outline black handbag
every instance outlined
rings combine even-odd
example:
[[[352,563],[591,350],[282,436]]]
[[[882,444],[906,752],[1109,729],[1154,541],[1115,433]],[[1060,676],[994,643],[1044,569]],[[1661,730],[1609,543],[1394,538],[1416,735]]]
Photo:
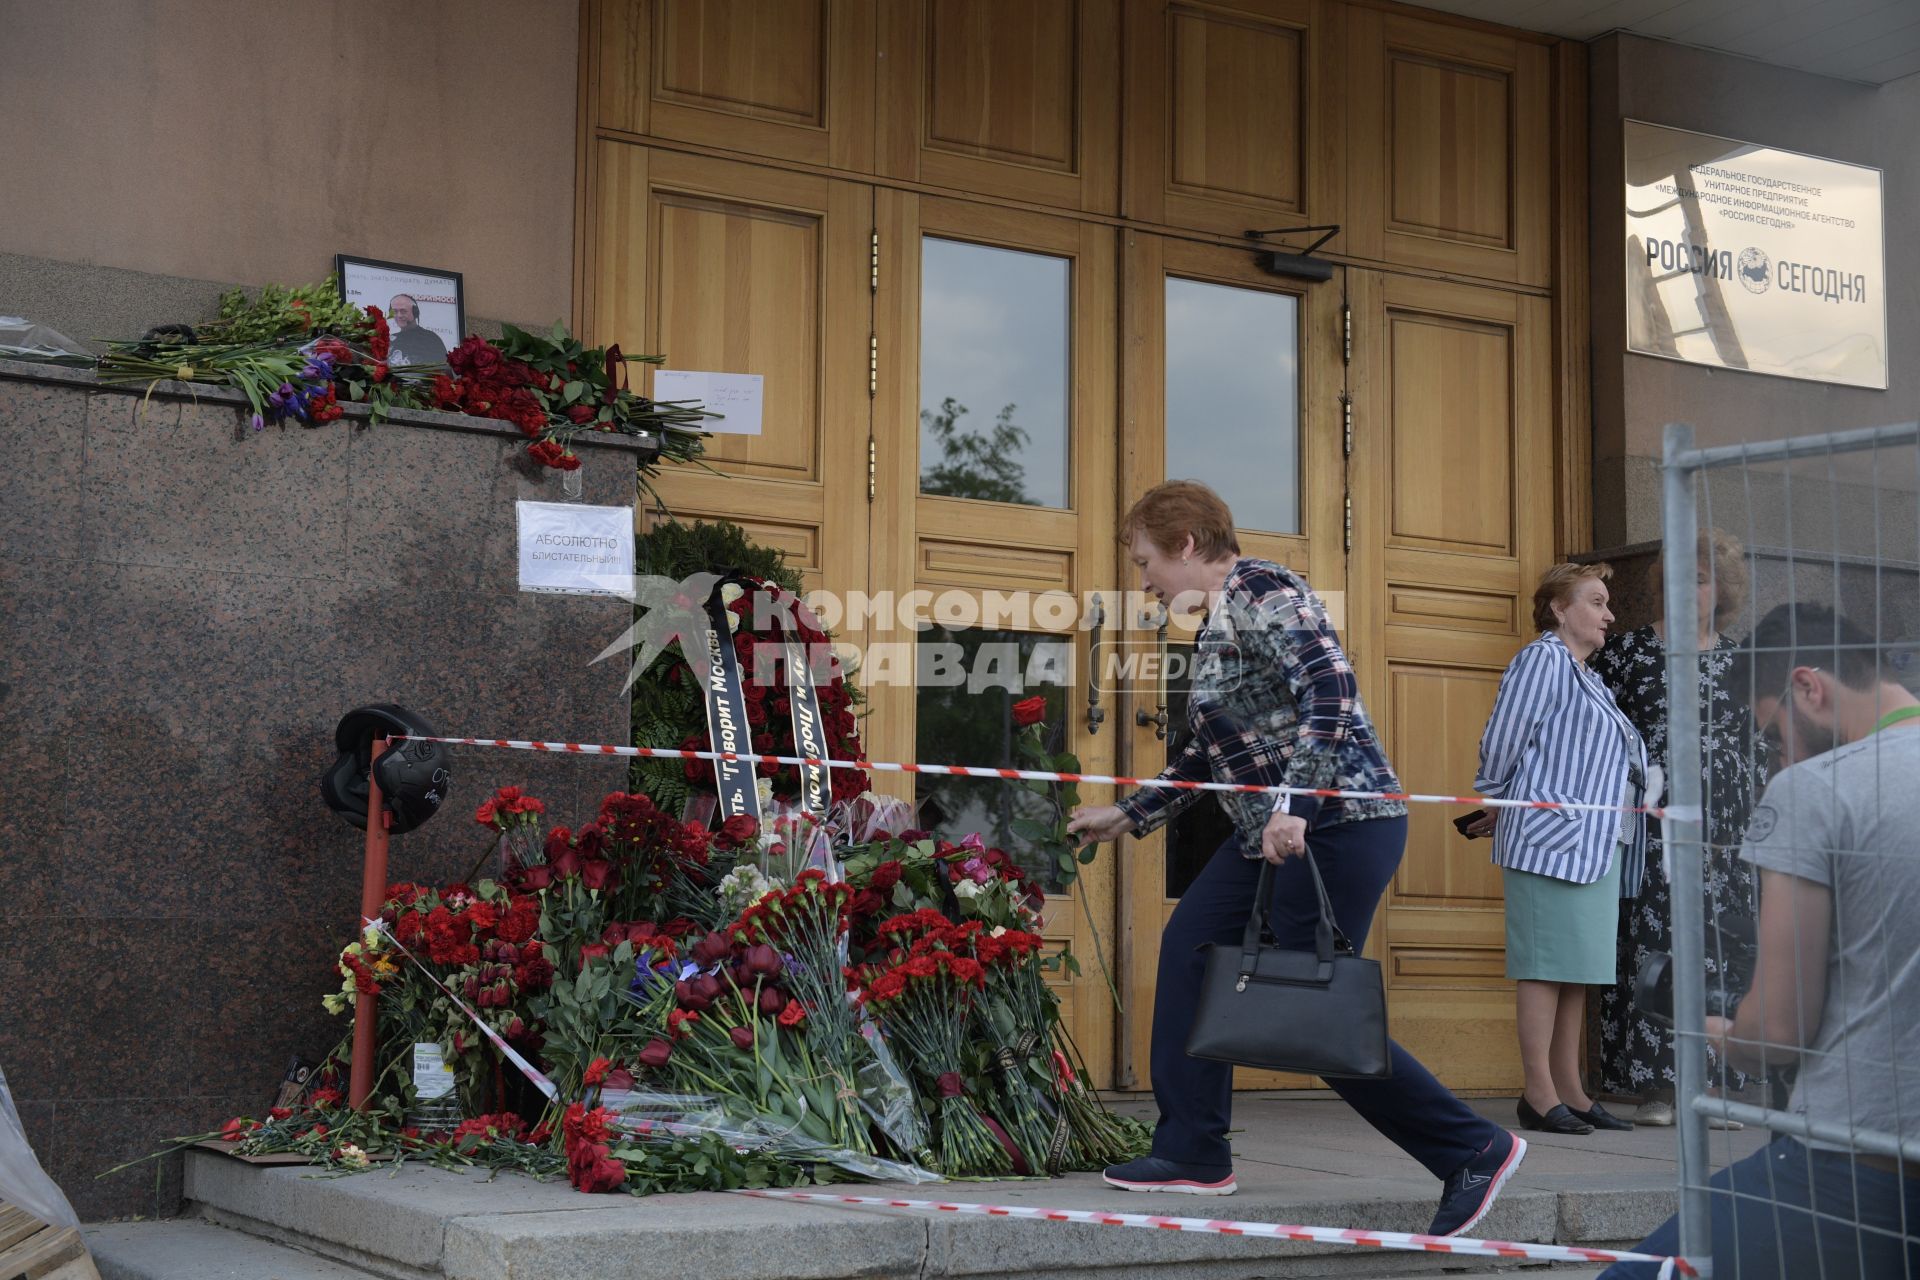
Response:
[[[1314,951],[1291,951],[1276,946],[1269,921],[1274,865],[1263,862],[1253,909],[1240,948],[1205,943],[1206,968],[1186,1049],[1188,1056],[1325,1077],[1384,1078],[1391,1076],[1382,975],[1378,962],[1360,957],[1335,922],[1324,883],[1311,852],[1304,855],[1315,886],[1319,908]]]

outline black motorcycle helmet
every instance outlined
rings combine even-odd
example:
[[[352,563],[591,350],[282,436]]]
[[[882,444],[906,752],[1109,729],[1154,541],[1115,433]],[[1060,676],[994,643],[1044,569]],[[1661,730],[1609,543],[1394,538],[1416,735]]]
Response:
[[[338,758],[319,781],[322,796],[327,806],[351,826],[366,828],[369,767],[374,737],[434,737],[438,731],[419,716],[395,704],[377,704],[355,709],[342,718],[335,731]],[[385,809],[391,816],[388,832],[401,833],[413,830],[432,817],[448,794],[450,775],[448,754],[443,744],[421,741],[390,742],[375,770]]]

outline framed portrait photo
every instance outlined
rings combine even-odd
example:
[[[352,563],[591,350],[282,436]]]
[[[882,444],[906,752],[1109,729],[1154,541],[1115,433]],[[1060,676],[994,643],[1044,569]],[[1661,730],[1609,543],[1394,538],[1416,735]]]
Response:
[[[445,364],[448,352],[460,343],[465,332],[462,274],[456,272],[338,254],[335,262],[343,300],[358,307],[378,306],[388,319],[391,341],[388,364],[394,368]]]

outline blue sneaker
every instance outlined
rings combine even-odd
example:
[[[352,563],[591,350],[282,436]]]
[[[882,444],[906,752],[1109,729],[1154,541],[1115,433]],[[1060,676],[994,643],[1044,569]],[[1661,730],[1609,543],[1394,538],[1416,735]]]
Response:
[[[1156,1157],[1148,1156],[1120,1165],[1108,1167],[1103,1173],[1103,1181],[1108,1185],[1133,1192],[1159,1192],[1195,1195],[1223,1196],[1234,1194],[1238,1187],[1231,1168],[1187,1165]]]
[[[1528,1145],[1524,1139],[1502,1130],[1483,1150],[1445,1179],[1440,1207],[1426,1234],[1444,1237],[1463,1233],[1481,1221],[1493,1205],[1498,1193],[1523,1161]]]

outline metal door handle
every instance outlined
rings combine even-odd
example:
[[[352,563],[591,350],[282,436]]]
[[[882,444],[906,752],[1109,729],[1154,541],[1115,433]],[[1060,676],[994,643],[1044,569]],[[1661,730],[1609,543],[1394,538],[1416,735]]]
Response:
[[[1150,724],[1155,726],[1155,738],[1164,741],[1167,737],[1169,722],[1167,687],[1167,666],[1169,613],[1162,605],[1158,610],[1159,623],[1156,630],[1157,652],[1156,713],[1150,716],[1144,708],[1135,708],[1136,725],[1143,727]]]
[[[1098,650],[1104,618],[1102,597],[1096,591],[1091,598],[1091,629],[1088,648],[1089,676],[1087,688],[1086,728],[1090,735],[1096,734],[1108,713],[1100,704]]]

